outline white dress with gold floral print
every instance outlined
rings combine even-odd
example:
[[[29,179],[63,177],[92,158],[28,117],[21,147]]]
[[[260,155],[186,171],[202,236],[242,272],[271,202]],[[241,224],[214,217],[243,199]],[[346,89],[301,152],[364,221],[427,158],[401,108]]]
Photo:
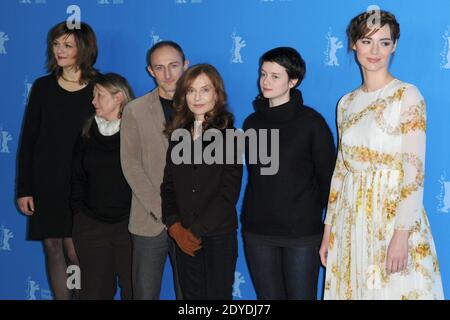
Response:
[[[443,299],[443,292],[438,262],[429,223],[422,202],[423,198],[426,118],[425,103],[418,89],[413,85],[394,79],[384,87],[376,91],[367,93],[358,89],[344,96],[339,103],[337,115],[340,142],[337,162],[332,180],[327,215],[325,223],[331,225],[324,297],[326,299]],[[400,273],[386,274],[386,257],[389,243],[395,229],[409,230],[408,264],[406,270]]]

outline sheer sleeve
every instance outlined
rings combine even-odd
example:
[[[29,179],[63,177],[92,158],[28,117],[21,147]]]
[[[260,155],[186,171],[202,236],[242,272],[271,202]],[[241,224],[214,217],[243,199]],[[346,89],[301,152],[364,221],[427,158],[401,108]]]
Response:
[[[347,170],[344,164],[342,153],[341,139],[342,135],[342,113],[344,97],[340,101],[338,105],[337,112],[338,139],[338,151],[337,158],[332,178],[331,183],[328,201],[328,206],[325,221],[324,223],[330,225],[332,224],[333,217],[336,212],[336,204],[342,188],[343,180],[347,172]]]
[[[395,224],[395,229],[404,230],[408,230],[412,228],[417,220],[423,207],[423,195],[426,141],[426,109],[424,100],[417,88],[413,86],[406,88],[402,99],[400,125],[402,137],[401,142],[401,173],[399,203],[397,209]]]

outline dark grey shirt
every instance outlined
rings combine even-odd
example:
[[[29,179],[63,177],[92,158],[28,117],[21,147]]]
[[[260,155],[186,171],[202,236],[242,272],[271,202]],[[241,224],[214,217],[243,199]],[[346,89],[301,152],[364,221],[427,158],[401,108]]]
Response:
[[[160,100],[163,110],[166,122],[170,122],[172,119],[172,110],[173,100],[168,100],[159,96]]]

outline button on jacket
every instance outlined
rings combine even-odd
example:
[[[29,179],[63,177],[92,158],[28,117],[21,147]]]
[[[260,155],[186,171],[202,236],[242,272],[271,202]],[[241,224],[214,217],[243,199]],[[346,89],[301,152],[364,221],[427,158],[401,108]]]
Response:
[[[177,165],[173,163],[171,156],[172,149],[179,142],[171,142],[168,149],[163,181],[161,187],[162,209],[162,218],[167,228],[179,221],[184,227],[190,229],[193,234],[198,237],[223,234],[235,231],[237,227],[237,219],[236,204],[239,198],[242,176],[242,164],[181,164]],[[222,131],[225,145],[225,131]],[[226,160],[226,149],[223,154]],[[204,149],[207,143],[202,143]],[[193,149],[194,143],[190,143]]]

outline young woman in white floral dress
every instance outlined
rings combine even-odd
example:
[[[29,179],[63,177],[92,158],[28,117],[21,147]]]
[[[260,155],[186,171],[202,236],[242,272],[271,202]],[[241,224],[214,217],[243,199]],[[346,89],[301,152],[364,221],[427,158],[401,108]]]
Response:
[[[373,24],[371,13],[363,13],[353,18],[347,30],[350,47],[356,54],[364,80],[362,86],[343,97],[338,104],[337,117],[339,136],[339,152],[332,180],[324,233],[320,253],[322,264],[327,267],[324,294],[324,299],[443,299],[442,283],[435,247],[427,217],[423,205],[426,116],[424,99],[415,86],[396,79],[388,71],[389,61],[396,48],[400,33],[399,26],[394,15],[381,10],[378,26]]]

